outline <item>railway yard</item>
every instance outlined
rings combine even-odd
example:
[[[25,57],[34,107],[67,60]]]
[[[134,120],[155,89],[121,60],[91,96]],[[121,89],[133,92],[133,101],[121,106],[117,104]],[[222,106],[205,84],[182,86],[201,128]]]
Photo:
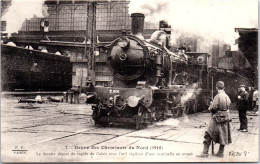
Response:
[[[1,98],[1,127],[2,133],[1,138],[2,162],[24,162],[28,161],[33,162],[56,162],[54,161],[65,162],[103,162],[107,161],[116,162],[126,161],[133,162],[141,161],[180,162],[214,162],[218,161],[227,162],[231,162],[258,161],[258,117],[248,113],[248,119],[249,133],[238,132],[239,125],[238,114],[236,110],[231,110],[232,122],[232,144],[226,147],[224,159],[211,156],[208,158],[201,158],[195,157],[202,151],[203,145],[203,136],[210,118],[210,113],[197,113],[174,119],[170,119],[151,125],[144,129],[135,131],[135,127],[116,126],[106,127],[95,126],[91,117],[92,111],[90,106],[80,104],[58,103],[46,103],[29,105],[24,103],[18,103],[18,98]],[[218,149],[217,143],[215,146],[215,154]]]
[[[258,104],[258,10],[256,1],[248,2],[194,2],[161,1],[115,0],[40,0],[32,2],[13,0],[3,0],[1,4],[1,100],[1,162],[19,163],[54,162],[182,162],[259,162],[259,140],[258,115],[256,111],[246,111],[247,106],[249,110],[257,110]],[[225,145],[230,137],[231,130],[232,143],[225,146],[224,157],[221,151],[223,147],[213,143],[211,139]],[[208,106],[213,114],[216,124],[209,124],[212,114],[207,110]],[[230,107],[231,129],[228,129],[230,119],[227,109]],[[205,140],[204,154],[202,155],[204,136]],[[211,141],[208,155],[206,149]]]

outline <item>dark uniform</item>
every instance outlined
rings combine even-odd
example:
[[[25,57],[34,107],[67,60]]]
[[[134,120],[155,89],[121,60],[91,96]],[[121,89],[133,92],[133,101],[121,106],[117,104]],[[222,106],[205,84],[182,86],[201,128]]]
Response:
[[[207,130],[205,133],[204,138],[204,147],[202,155],[199,156],[203,157],[207,157],[208,156],[208,152],[212,139],[215,143],[219,143],[220,145],[218,153],[214,156],[223,157],[224,149],[225,145],[226,145],[232,142],[231,139],[230,123],[229,121],[225,122],[220,122],[222,123],[217,122],[214,116],[215,113],[221,112],[230,117],[229,111],[229,107],[231,103],[231,101],[229,97],[225,92],[223,89],[224,89],[224,84],[222,81],[218,81],[216,86],[217,86],[218,93],[217,94],[214,98],[212,103],[208,109],[212,112],[212,116]]]
[[[243,85],[240,86],[240,91],[238,93],[237,108],[239,113],[240,127],[241,128],[237,129],[245,132],[247,132],[247,120],[246,113],[249,107],[248,100],[249,95],[245,90],[245,86]]]

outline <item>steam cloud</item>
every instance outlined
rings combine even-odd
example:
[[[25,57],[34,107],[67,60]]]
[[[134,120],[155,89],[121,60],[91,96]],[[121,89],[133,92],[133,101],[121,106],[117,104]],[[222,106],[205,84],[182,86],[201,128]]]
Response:
[[[181,97],[181,98],[180,102],[183,107],[185,104],[186,103],[191,99],[194,98],[199,95],[200,91],[200,89],[198,87],[198,83],[194,83],[191,85],[191,89],[186,91]]]
[[[183,94],[180,98],[180,100],[179,105],[183,107],[186,105],[189,100],[194,99],[200,94],[201,90],[198,86],[198,83],[193,83],[191,86],[191,88],[185,92]],[[188,117],[185,113],[187,111],[183,111],[182,116],[182,117],[177,119],[173,118],[168,119],[166,120],[155,123],[155,125],[160,126],[179,126],[181,122],[182,123],[189,123],[190,121]]]
[[[172,118],[169,119],[155,123],[156,126],[178,126],[180,121],[176,119]]]
[[[211,43],[215,40],[223,42],[229,44],[234,45],[235,41],[238,37],[238,33],[235,33],[234,28],[258,28],[258,4],[257,0],[141,0],[131,0],[129,7],[129,13],[139,12],[144,13],[146,17],[146,21],[151,23],[155,23],[161,20],[166,20],[172,27],[172,43],[176,43],[176,39],[182,35],[189,36],[195,35],[201,37],[200,42],[206,46]]]
[[[11,1],[11,5],[8,9],[7,13],[2,16],[1,20],[7,20],[6,31],[10,37],[11,32],[12,33],[18,32],[22,26],[23,23],[27,18],[28,20],[34,17],[43,17],[48,16],[47,9],[46,5],[45,7],[44,4],[44,0],[13,0]]]

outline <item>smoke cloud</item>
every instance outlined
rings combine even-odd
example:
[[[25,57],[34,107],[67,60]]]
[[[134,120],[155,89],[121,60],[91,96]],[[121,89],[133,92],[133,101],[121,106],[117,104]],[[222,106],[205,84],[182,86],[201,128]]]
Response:
[[[129,10],[130,14],[135,12],[139,12],[144,13],[146,17],[146,21],[151,23],[155,23],[161,20],[166,20],[172,27],[172,43],[176,43],[176,39],[182,35],[189,36],[195,35],[200,37],[201,42],[207,49],[207,45],[213,41],[216,40],[229,44],[234,45],[235,41],[238,37],[238,35],[233,28],[258,28],[258,0],[141,0],[131,0],[129,6]]]
[[[8,9],[7,13],[2,16],[1,20],[6,20],[7,24],[6,27],[6,31],[10,37],[11,32],[12,33],[17,33],[20,29],[22,26],[23,23],[27,18],[28,20],[34,17],[43,17],[48,16],[47,9],[47,8],[44,4],[44,0],[13,0],[11,1],[11,5]]]

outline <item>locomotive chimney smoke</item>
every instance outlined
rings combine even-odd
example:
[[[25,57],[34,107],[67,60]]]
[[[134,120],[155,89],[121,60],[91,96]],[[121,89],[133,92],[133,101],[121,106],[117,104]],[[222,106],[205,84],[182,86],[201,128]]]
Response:
[[[144,18],[145,18],[144,14],[140,13],[132,13],[131,16],[132,20],[131,29],[132,35],[134,35],[140,39],[144,39],[143,35],[144,23]]]
[[[8,36],[11,36],[11,33],[18,33],[18,32],[21,28],[25,20],[29,20],[34,17],[44,17],[48,16],[47,6],[44,4],[45,0],[26,0],[28,1],[22,0],[12,0],[10,5],[6,12],[3,13],[1,17],[1,21],[5,20],[6,22],[6,33],[8,33]]]
[[[219,41],[233,45],[235,44],[235,39],[239,38],[235,32],[234,28],[258,28],[258,6],[257,1],[251,0],[252,1],[240,0],[231,0],[227,1],[223,0],[216,1],[204,0],[188,0],[184,1],[180,0],[131,0],[129,4],[129,13],[144,13],[147,22],[157,28],[157,25],[160,20],[164,20],[168,22],[172,26],[171,39],[172,39],[171,43],[176,43],[185,37],[191,37],[191,35],[195,35],[198,37],[202,38],[200,44],[202,44],[201,49],[206,49],[209,54],[210,50],[215,41]]]

